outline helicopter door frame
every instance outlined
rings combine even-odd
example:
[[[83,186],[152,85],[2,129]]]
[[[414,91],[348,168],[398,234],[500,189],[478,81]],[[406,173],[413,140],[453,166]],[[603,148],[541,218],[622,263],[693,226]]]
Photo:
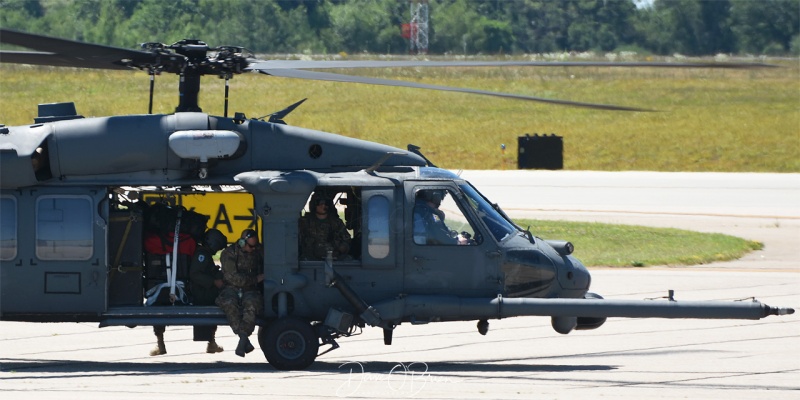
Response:
[[[37,187],[2,193],[4,198],[15,197],[17,221],[34,221],[30,224],[17,224],[16,254],[14,258],[0,261],[0,308],[3,319],[58,321],[98,321],[100,314],[107,310],[107,262],[106,239],[108,202],[106,187]]]
[[[405,181],[405,190],[407,206],[406,226],[404,238],[405,244],[405,257],[404,288],[408,293],[419,294],[426,294],[446,292],[456,295],[470,297],[495,296],[499,291],[498,282],[499,260],[492,255],[497,254],[497,245],[491,236],[486,233],[486,228],[465,203],[461,190],[455,185],[445,182]],[[461,213],[468,221],[476,237],[480,234],[482,238],[480,242],[467,245],[446,244],[442,245],[430,244],[417,244],[414,240],[414,212],[417,191],[427,189],[446,190]],[[448,214],[445,214],[445,223],[447,223]]]

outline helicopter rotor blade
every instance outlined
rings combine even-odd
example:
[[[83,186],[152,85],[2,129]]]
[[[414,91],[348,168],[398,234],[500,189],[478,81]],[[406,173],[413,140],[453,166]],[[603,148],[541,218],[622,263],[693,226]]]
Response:
[[[64,39],[22,32],[6,29],[0,29],[0,43],[15,45],[37,50],[37,52],[13,52],[5,51],[1,53],[3,62],[85,68],[108,69],[124,69],[132,63],[137,64],[146,64],[154,62],[157,56],[152,53]]]
[[[262,73],[273,76],[304,79],[367,84],[447,91],[492,96],[511,99],[525,100],[560,105],[604,110],[621,111],[655,111],[653,110],[622,106],[590,103],[562,100],[520,95],[507,93],[486,91],[473,89],[433,85],[404,81],[348,75],[293,69],[256,69]]]
[[[750,62],[607,62],[593,61],[579,62],[533,61],[437,61],[415,60],[318,60],[256,60],[248,68],[256,70],[293,69],[335,69],[379,68],[428,67],[507,67],[511,66],[526,67],[625,67],[678,68],[708,68],[741,69],[774,68],[779,66],[769,64]]]
[[[99,69],[126,70],[132,70],[128,67],[111,63],[99,63],[94,60],[85,60],[53,53],[40,52],[4,51],[0,51],[0,59],[4,63],[9,63],[64,67]]]
[[[185,40],[169,46],[158,43],[150,43],[141,45],[150,51],[140,51],[82,42],[0,28],[0,43],[22,46],[35,50],[31,52],[15,51],[0,51],[0,62],[84,68],[113,69],[140,69],[155,73],[165,72],[183,74],[186,67],[191,66],[193,76],[199,88],[199,76],[213,74],[227,77],[251,70],[274,76],[303,79],[358,83],[457,92],[600,110],[629,111],[655,111],[641,108],[553,99],[515,94],[433,85],[404,81],[313,71],[307,69],[330,69],[424,67],[499,67],[504,66],[537,67],[623,67],[751,69],[777,66],[767,64],[739,62],[571,62],[529,61],[465,61],[381,60],[261,60],[240,54],[242,49],[235,50],[211,49],[205,43],[194,40]],[[206,57],[206,51],[221,51],[215,59]]]
[[[596,109],[618,111],[656,111],[654,110],[631,107],[580,102],[484,91],[472,89],[429,85],[410,82],[320,72],[306,71],[308,69],[342,69],[375,68],[434,67],[507,67],[511,66],[524,67],[611,67],[694,68],[751,69],[779,67],[774,65],[751,62],[601,62],[594,61],[582,62],[518,61],[469,61],[381,60],[253,60],[248,68],[268,75],[306,79],[372,84],[458,92],[540,102],[559,105]]]

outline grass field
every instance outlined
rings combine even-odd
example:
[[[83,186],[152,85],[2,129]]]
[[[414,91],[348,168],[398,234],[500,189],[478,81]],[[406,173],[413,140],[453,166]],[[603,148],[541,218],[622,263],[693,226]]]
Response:
[[[769,61],[782,67],[741,71],[727,70],[631,68],[437,68],[356,70],[358,74],[543,97],[630,106],[658,110],[654,112],[624,112],[598,111],[464,94],[367,85],[309,81],[270,77],[260,74],[242,74],[231,80],[230,113],[243,112],[249,117],[259,117],[281,109],[303,98],[310,99],[287,118],[287,123],[384,143],[403,148],[410,143],[421,146],[424,154],[440,167],[452,169],[516,169],[518,137],[525,134],[554,134],[564,137],[564,168],[574,170],[728,171],[745,172],[800,172],[800,64],[796,61]],[[145,73],[64,69],[0,65],[0,124],[17,125],[32,123],[38,103],[74,101],[79,113],[87,117],[147,112],[149,79]],[[177,78],[167,75],[156,78],[155,113],[171,113],[177,103]],[[199,102],[207,113],[221,115],[223,110],[224,80],[206,77]]]

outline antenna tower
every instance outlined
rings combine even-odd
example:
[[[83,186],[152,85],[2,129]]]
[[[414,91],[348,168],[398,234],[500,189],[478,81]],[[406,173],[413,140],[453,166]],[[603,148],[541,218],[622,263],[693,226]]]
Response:
[[[428,0],[409,0],[411,17],[410,24],[410,30],[409,49],[411,54],[427,54],[428,48],[428,25],[429,9]]]

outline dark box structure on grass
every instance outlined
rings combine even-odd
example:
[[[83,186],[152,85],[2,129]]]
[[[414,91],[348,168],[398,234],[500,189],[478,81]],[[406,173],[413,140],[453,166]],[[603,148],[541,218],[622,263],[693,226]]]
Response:
[[[518,137],[518,169],[547,169],[552,170],[563,169],[563,137],[554,134],[548,135],[542,135],[534,134],[533,136],[527,135]]]

